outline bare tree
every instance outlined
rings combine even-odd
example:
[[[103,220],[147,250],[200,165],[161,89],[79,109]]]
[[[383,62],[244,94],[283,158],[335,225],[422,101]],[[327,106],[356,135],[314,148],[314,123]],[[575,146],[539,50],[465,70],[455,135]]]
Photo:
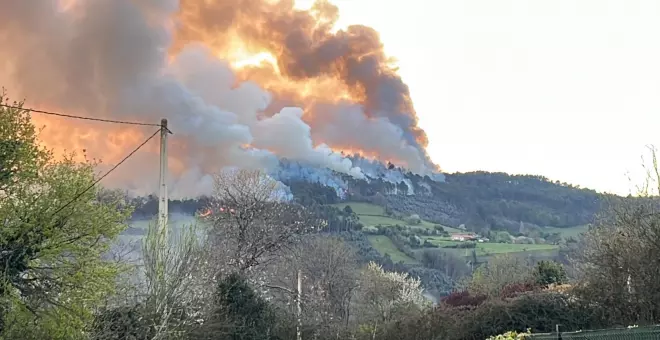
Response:
[[[138,264],[132,266],[133,270],[127,272],[126,280],[122,281],[117,295],[109,299],[107,305],[99,311],[92,338],[100,340],[127,339],[159,340],[164,339],[183,339],[193,326],[203,322],[211,306],[209,302],[213,292],[213,286],[207,270],[206,243],[204,237],[195,225],[184,227],[171,234],[169,239],[164,238],[156,223],[150,223],[146,237],[142,241],[142,251]]]
[[[336,332],[348,323],[351,316],[351,306],[358,284],[360,270],[355,250],[340,239],[335,237],[318,235],[308,235],[300,240],[290,253],[282,257],[277,266],[271,268],[269,281],[262,286],[268,289],[267,294],[275,297],[274,301],[289,309],[292,314],[296,312],[295,307],[297,270],[302,273],[302,293],[303,315],[302,320],[306,328],[312,328],[318,332]]]
[[[315,236],[305,239],[301,248],[302,252],[298,254],[299,262],[306,279],[310,281],[328,305],[330,313],[339,319],[348,322],[350,315],[350,306],[353,295],[358,286],[359,270],[357,256],[355,250],[347,245],[343,240],[332,237]]]
[[[205,240],[194,224],[188,227],[182,227],[180,231],[168,240],[163,237],[156,224],[150,224],[143,248],[144,265],[147,287],[145,304],[153,326],[154,334],[152,340],[180,338],[191,319],[202,317],[205,298],[203,293],[205,284],[210,280],[205,280],[206,248]]]
[[[657,196],[660,191],[660,177],[655,148],[649,147],[652,162],[650,166],[645,166],[647,178],[643,185],[638,188],[638,197],[620,198],[612,198],[604,212],[589,231],[585,233],[574,260],[579,271],[581,280],[577,290],[582,296],[603,306],[603,311],[607,311],[613,321],[624,323],[645,322],[656,322],[660,316],[660,283],[657,279],[660,275],[660,203]]]
[[[495,296],[500,294],[501,291],[505,286],[516,283],[521,283],[532,280],[533,276],[533,267],[528,259],[513,255],[505,254],[501,254],[492,258],[486,263],[477,268],[473,273],[472,277],[466,285],[469,290],[476,293]]]
[[[246,170],[226,170],[217,175],[215,181],[215,195],[206,217],[212,226],[211,233],[212,243],[216,245],[216,252],[224,257],[219,260],[226,261],[229,267],[243,272],[269,259],[284,247],[290,245],[295,236],[313,230],[319,230],[322,225],[321,221],[317,219],[302,206],[286,201],[286,194],[279,183],[260,171]]]

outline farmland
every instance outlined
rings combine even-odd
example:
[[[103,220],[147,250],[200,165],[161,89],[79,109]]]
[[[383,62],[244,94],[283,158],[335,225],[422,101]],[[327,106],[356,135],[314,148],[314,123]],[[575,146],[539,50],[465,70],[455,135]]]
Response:
[[[435,224],[431,222],[423,220],[417,225],[408,225],[405,221],[387,216],[383,207],[369,203],[355,202],[350,202],[344,203],[335,204],[334,206],[340,209],[344,209],[348,205],[359,218],[363,225],[368,226],[375,226],[379,225],[384,226],[390,226],[397,225],[408,226],[412,228],[425,228],[429,229],[434,228]],[[460,233],[461,230],[449,227],[443,226],[444,230],[450,233]]]
[[[442,250],[463,257],[472,257],[474,249],[477,257],[484,259],[499,254],[531,255],[543,257],[551,257],[556,255],[559,247],[551,244],[526,244],[477,242],[474,248],[452,248],[463,242],[453,241],[450,237],[434,236],[422,236],[423,239],[437,246]],[[366,227],[373,226],[391,226],[398,225],[406,227],[413,231],[418,228],[433,229],[436,224],[423,220],[419,225],[409,225],[405,221],[387,216],[383,207],[373,204],[358,202],[346,202],[333,205],[342,210],[348,205],[359,218],[361,223]],[[368,238],[373,247],[382,255],[388,254],[394,262],[401,262],[409,264],[415,264],[419,262],[399,250],[389,237],[384,235],[370,235]],[[571,228],[559,228],[545,227],[544,231],[561,233],[562,237],[576,237],[587,229],[585,225]],[[461,230],[443,226],[443,229],[452,234],[461,233]]]
[[[561,234],[561,236],[565,238],[570,237],[576,238],[580,236],[580,234],[584,233],[584,232],[588,231],[589,226],[587,225],[578,225],[580,226],[576,226],[567,228],[545,227],[544,226],[543,231],[551,233],[555,233],[556,232]]]
[[[368,237],[368,238],[373,247],[382,255],[384,256],[388,254],[392,260],[392,261],[396,263],[401,262],[408,264],[418,264],[419,262],[415,259],[410,257],[399,250],[393,243],[390,238],[384,235],[372,235]]]
[[[559,246],[547,244],[523,244],[501,243],[485,243],[476,243],[475,248],[477,257],[481,257],[507,253],[526,253],[545,256],[555,254]],[[450,239],[439,237],[425,237],[426,240],[442,248],[459,256],[472,256],[472,249],[464,248],[446,248],[446,247],[459,244],[462,242],[452,241]]]
[[[389,226],[400,225],[414,230],[419,228],[434,229],[435,223],[423,220],[417,225],[409,225],[405,221],[387,216],[383,207],[369,203],[355,202],[347,202],[333,205],[342,210],[348,205],[359,218],[361,223],[366,226]],[[531,255],[543,257],[556,255],[559,246],[548,244],[529,244],[495,243],[484,242],[475,244],[476,256],[484,259],[494,255],[507,253],[519,255]],[[397,248],[390,238],[385,235],[369,235],[368,239],[374,248],[382,255],[388,254],[393,262],[402,262],[408,264],[419,264],[418,260],[407,255]],[[463,242],[453,241],[450,237],[434,236],[422,236],[422,240],[427,240],[442,250],[463,257],[469,257],[473,256],[472,248],[447,248]],[[140,232],[145,232],[150,221],[143,220],[130,223],[133,232],[122,235],[123,242],[130,241],[135,242],[141,238]],[[587,230],[587,226],[577,226],[570,228],[562,228],[546,227],[542,229],[547,232],[558,232],[564,237],[576,237],[581,233]],[[170,220],[176,230],[184,226],[196,222],[193,216],[173,215]],[[442,228],[451,234],[464,232],[458,229],[444,226]]]

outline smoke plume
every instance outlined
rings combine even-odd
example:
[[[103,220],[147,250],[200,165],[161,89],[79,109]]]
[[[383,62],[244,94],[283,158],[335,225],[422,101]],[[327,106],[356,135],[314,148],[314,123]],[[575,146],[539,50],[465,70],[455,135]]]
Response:
[[[309,11],[294,10],[292,1],[246,0],[46,0],[30,1],[0,0],[0,84],[8,89],[11,98],[26,98],[29,107],[94,117],[158,123],[162,117],[168,118],[174,134],[170,140],[170,168],[176,195],[195,195],[208,190],[211,174],[226,166],[273,169],[279,166],[281,157],[361,178],[366,175],[342,151],[397,164],[417,173],[430,173],[438,169],[426,154],[427,135],[419,128],[407,87],[390,66],[376,32],[369,27],[355,26],[333,33],[333,27],[338,15],[336,7],[321,0]],[[104,124],[35,116],[37,124],[46,125],[41,138],[47,146],[59,150],[82,151],[109,164],[118,161],[153,132],[143,127]],[[146,150],[118,170],[112,180],[135,190],[153,190],[157,160],[157,143],[150,143]]]

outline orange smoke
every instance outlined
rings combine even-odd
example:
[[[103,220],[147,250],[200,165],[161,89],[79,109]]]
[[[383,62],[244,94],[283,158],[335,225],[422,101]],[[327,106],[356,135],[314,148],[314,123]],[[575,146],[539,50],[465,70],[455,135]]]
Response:
[[[123,158],[146,138],[145,129],[129,126],[114,126],[102,125],[99,130],[99,123],[82,121],[73,122],[67,118],[43,116],[35,112],[32,116],[32,121],[40,131],[39,138],[42,143],[54,153],[54,157],[59,158],[74,151],[78,160],[83,160],[86,153],[105,162],[117,162]],[[144,150],[158,152],[157,145],[148,144]]]
[[[362,171],[338,153],[356,154],[405,167],[416,173],[437,169],[426,153],[427,137],[418,122],[408,89],[385,54],[378,33],[369,27],[353,26],[335,32],[338,9],[326,1],[320,0],[308,11],[295,10],[292,0],[180,0],[177,8],[174,2],[133,0],[54,0],[32,1],[0,0],[0,29],[4,32],[0,36],[0,84],[7,87],[11,98],[26,98],[28,107],[83,116],[158,124],[162,116],[168,118],[174,134],[169,142],[169,166],[172,179],[194,194],[210,186],[207,175],[225,166],[272,168],[278,165],[277,156],[361,178]],[[155,131],[151,127],[116,125],[45,116],[34,113],[36,126],[46,126],[39,138],[60,157],[65,152],[77,151],[79,156],[100,159],[106,164],[116,164]],[[114,173],[122,187],[137,187],[153,182],[158,166],[158,142],[152,141]]]
[[[338,17],[338,8],[324,0],[317,1],[308,12],[294,9],[294,2],[289,0],[270,1],[260,0],[182,0],[179,18],[181,23],[172,52],[175,53],[191,42],[200,42],[211,47],[217,56],[230,62],[237,70],[242,79],[253,80],[277,96],[306,109],[316,102],[335,103],[344,100],[362,104],[369,117],[384,115],[410,133],[418,145],[424,150],[429,143],[425,132],[417,126],[418,121],[407,86],[401,80],[385,54],[378,33],[371,28],[363,26],[352,26],[333,34],[333,29]],[[314,112],[305,109],[306,121],[313,121]],[[281,107],[274,107],[270,111],[277,111]]]

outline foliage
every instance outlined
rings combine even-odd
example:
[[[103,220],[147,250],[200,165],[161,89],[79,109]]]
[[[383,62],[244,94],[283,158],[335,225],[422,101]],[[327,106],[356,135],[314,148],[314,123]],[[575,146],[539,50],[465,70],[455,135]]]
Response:
[[[425,267],[437,270],[443,273],[453,281],[458,281],[470,274],[470,270],[464,260],[448,252],[437,249],[424,249],[421,253],[420,257],[422,265]]]
[[[487,300],[488,296],[481,294],[477,294],[473,295],[467,290],[463,290],[459,291],[455,291],[441,299],[442,303],[452,307],[467,306],[476,306],[482,303]]]
[[[406,339],[429,340],[434,339],[457,340],[476,340],[485,339],[496,334],[502,334],[510,331],[540,333],[553,332],[556,324],[561,324],[564,331],[599,328],[606,326],[606,322],[601,316],[599,307],[563,294],[551,292],[532,292],[510,299],[490,298],[475,306],[461,305],[455,307],[444,303],[435,308],[426,310],[420,314],[411,314],[383,327],[382,331],[376,334],[378,339]]]
[[[270,330],[274,321],[274,317],[268,303],[255,292],[248,284],[247,280],[237,273],[232,273],[218,283],[214,306],[215,310],[203,331],[207,336],[198,338],[211,339],[250,340],[263,340],[274,339]]]
[[[496,336],[492,336],[486,339],[487,340],[516,340],[528,338],[531,334],[530,330],[529,329],[525,332],[523,332],[509,331],[505,333]]]
[[[363,272],[361,278],[359,288],[358,298],[364,308],[361,314],[369,320],[384,322],[389,321],[398,313],[411,308],[419,308],[423,306],[427,303],[419,280],[411,278],[406,274],[385,271],[381,266],[371,261]]]
[[[600,312],[597,307],[591,306],[564,294],[550,292],[527,293],[516,298],[504,300],[491,299],[471,310],[456,311],[456,317],[460,317],[459,325],[455,335],[455,339],[484,339],[494,334],[501,334],[510,330],[521,331],[530,329],[535,333],[553,332],[556,324],[561,324],[564,330],[575,330],[602,327],[604,323],[600,316]]]
[[[378,178],[369,182],[347,178],[350,183],[349,199],[372,203],[383,207],[386,214],[405,216],[416,214],[422,219],[435,223],[456,227],[464,223],[471,231],[483,232],[493,229],[519,235],[521,220],[525,226],[550,226],[566,228],[591,223],[594,216],[611,196],[599,194],[592,190],[583,189],[563,183],[553,182],[540,176],[522,175],[510,175],[502,173],[474,172],[470,173],[446,174],[446,182],[437,182],[415,175],[407,174],[420,192],[415,196],[384,194],[392,191],[393,185]],[[340,202],[335,189],[320,184],[303,181],[287,181],[295,200],[307,207],[332,204]],[[206,206],[205,202],[198,203],[196,209],[190,200],[179,201],[173,200],[174,211],[181,209],[189,213],[193,213]],[[157,201],[148,204],[153,215],[157,210]],[[557,235],[545,235],[557,243]],[[503,234],[499,242],[507,242]],[[148,215],[143,209],[137,208],[141,213]],[[424,193],[425,187],[431,188],[429,192]]]
[[[563,266],[559,263],[552,261],[547,261],[543,260],[538,262],[535,266],[533,275],[537,284],[546,287],[552,284],[560,285],[567,283],[567,275],[565,270]]]
[[[154,337],[154,330],[145,321],[145,311],[143,307],[139,305],[123,305],[113,308],[108,308],[101,311],[96,315],[92,326],[90,338],[94,340],[148,340]]]
[[[290,189],[296,201],[304,206],[325,205],[334,204],[340,202],[336,192],[333,188],[317,183],[296,180],[298,181],[286,181],[285,183]]]
[[[503,287],[500,293],[500,298],[512,298],[525,293],[540,289],[536,282],[527,281],[525,282],[518,282],[509,284]]]
[[[421,219],[419,215],[417,214],[412,214],[406,218],[405,221],[410,225],[418,225],[421,223]]]
[[[563,183],[553,182],[541,176],[521,175],[510,175],[502,173],[474,172],[466,173],[446,174],[446,182],[434,182],[423,177],[409,174],[408,176],[416,187],[421,187],[420,182],[424,182],[424,187],[429,187],[430,191],[425,194],[419,193],[413,196],[401,195],[386,195],[388,210],[409,214],[417,214],[422,218],[433,222],[456,227],[464,223],[473,231],[481,231],[487,229],[507,230],[512,233],[518,232],[520,221],[539,226],[568,227],[590,223],[600,208],[602,203],[607,196],[599,194],[592,190],[582,189]],[[388,192],[389,188],[387,183],[375,180],[368,183],[355,180],[351,184],[355,196],[372,197],[375,192]]]
[[[204,276],[210,274],[204,270],[207,259],[205,241],[200,235],[198,228],[194,225],[182,228],[178,235],[168,235],[166,230],[161,230],[155,222],[149,225],[147,236],[143,241],[143,257],[145,285],[144,304],[145,316],[149,321],[150,332],[157,338],[166,338],[180,333],[190,326],[190,321],[186,320],[187,316],[200,314],[200,302],[206,298],[204,286],[211,280]]]
[[[125,222],[130,213],[121,195],[103,190],[95,184],[94,162],[76,162],[74,154],[55,161],[51,153],[39,147],[35,128],[32,124],[28,112],[21,109],[0,108],[0,220],[4,221],[0,233],[0,297],[0,336],[13,339],[19,331],[22,336],[33,336],[48,339],[79,338],[92,318],[93,307],[113,291],[113,283],[121,267],[101,259],[101,254],[108,250],[110,243],[126,227]],[[23,103],[13,103],[19,107]],[[6,102],[0,95],[0,101]]]
[[[509,284],[525,282],[532,279],[532,269],[528,261],[525,259],[506,254],[491,257],[490,261],[478,267],[474,272],[471,280],[468,285],[470,291],[493,296],[499,296],[503,288]]]

